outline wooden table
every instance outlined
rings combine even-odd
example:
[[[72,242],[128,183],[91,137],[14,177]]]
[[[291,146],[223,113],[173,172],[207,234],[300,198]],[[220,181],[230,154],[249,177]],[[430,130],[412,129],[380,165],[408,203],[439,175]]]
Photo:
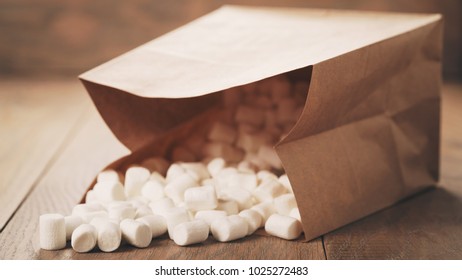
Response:
[[[442,149],[440,186],[405,200],[391,207],[327,234],[311,242],[287,241],[257,234],[232,243],[217,243],[210,238],[202,246],[178,247],[166,237],[154,240],[147,249],[136,249],[125,245],[114,253],[102,253],[96,250],[86,254],[75,253],[70,247],[59,251],[46,251],[38,247],[38,215],[51,212],[69,213],[72,207],[79,202],[89,184],[100,169],[110,162],[128,153],[127,149],[117,142],[96,111],[83,88],[76,80],[55,81],[2,80],[0,86],[0,259],[462,259],[462,84],[445,84],[443,88]]]

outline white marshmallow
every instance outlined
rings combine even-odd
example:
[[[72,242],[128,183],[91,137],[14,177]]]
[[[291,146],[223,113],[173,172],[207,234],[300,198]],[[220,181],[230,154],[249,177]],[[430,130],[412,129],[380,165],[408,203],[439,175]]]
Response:
[[[252,172],[237,172],[232,174],[231,174],[226,178],[228,182],[227,181],[227,185],[231,188],[242,188],[250,192],[256,191],[255,190],[257,186],[257,176]]]
[[[278,177],[274,174],[271,172],[267,170],[259,170],[256,175],[258,180],[259,185],[260,184],[267,180],[278,180]]]
[[[144,184],[149,178],[151,174],[151,173],[147,168],[135,166],[136,167],[132,167],[128,168],[125,174],[125,180],[124,184],[126,197],[129,198],[133,197],[138,196],[141,194],[141,189]]]
[[[104,181],[115,182],[119,182],[120,180],[119,175],[116,171],[112,170],[104,170],[97,175],[97,183],[104,182]]]
[[[193,211],[206,210],[211,210],[217,207],[218,203],[214,188],[211,186],[204,186],[202,187],[195,187],[187,189],[184,194],[184,201],[187,208]]]
[[[273,202],[275,209],[278,214],[285,215],[287,216],[293,208],[297,207],[297,204],[294,195],[289,193],[290,194],[284,194],[275,198]]]
[[[164,192],[164,185],[158,181],[156,180],[152,180],[150,179],[142,186],[141,191],[141,195],[151,201],[155,201],[165,197]]]
[[[258,167],[254,164],[253,164],[249,161],[244,159],[244,160],[238,163],[237,168],[238,171],[248,173],[256,172],[258,169]]]
[[[299,208],[297,207],[294,208],[290,210],[292,211],[289,212],[289,216],[294,218],[301,222],[301,216],[299,210]]]
[[[171,164],[166,173],[166,177],[165,178],[167,182],[168,183],[176,179],[180,176],[185,173],[185,170],[179,164],[173,163],[175,164]]]
[[[216,210],[221,210],[225,211],[228,215],[234,215],[239,213],[239,209],[238,204],[236,201],[232,200],[221,200],[221,198],[218,202],[218,204]]]
[[[241,211],[250,208],[253,204],[253,198],[252,193],[245,189],[236,187],[234,188],[228,188],[223,190],[222,193],[221,198],[223,199],[236,201],[238,205],[238,209]]]
[[[276,180],[267,180],[258,186],[254,193],[254,197],[260,202],[271,201],[275,198],[287,192],[285,188]]]
[[[259,170],[266,170],[271,168],[271,167],[267,162],[262,159],[258,157],[258,155],[252,152],[248,153],[247,153],[245,157],[245,161],[248,161],[254,169]]]
[[[66,230],[66,239],[67,241],[71,240],[72,232],[79,226],[84,222],[80,216],[75,216],[71,215],[69,216],[64,217],[65,226]]]
[[[278,181],[291,193],[293,193],[293,190],[291,184],[287,175],[288,174],[285,174],[281,175],[278,179]]]
[[[151,173],[149,180],[153,180],[158,182],[159,183],[163,186],[164,186],[168,183],[167,182],[164,176],[160,173],[156,171],[155,171]]]
[[[120,182],[116,181],[117,182],[106,180],[108,181],[102,181],[95,184],[93,191],[95,194],[98,201],[104,202],[108,202],[118,200],[125,200],[126,198],[123,185]]]
[[[262,219],[262,224],[259,226],[263,226],[266,222],[269,217],[273,214],[274,214],[276,210],[275,209],[273,203],[270,201],[266,201],[268,202],[263,202],[255,205],[250,208],[260,214],[260,215]]]
[[[278,214],[272,214],[268,219],[265,224],[265,231],[269,234],[283,239],[292,240],[298,238],[302,232],[302,227],[300,221],[292,217],[282,215]]]
[[[144,216],[140,218],[139,218],[135,220],[145,224],[151,229],[152,237],[153,238],[159,237],[167,232],[167,225],[166,221],[164,217],[159,215],[147,215],[149,216]]]
[[[178,177],[172,180],[165,186],[164,191],[165,195],[173,200],[174,203],[177,204],[184,201],[184,194],[187,189],[192,187],[196,187],[199,185],[198,184],[197,180],[187,173],[183,173]]]
[[[264,111],[258,108],[253,107],[244,105],[239,105],[236,111],[235,117],[235,121],[238,123],[245,123],[250,124],[256,126],[261,126],[263,123],[265,118]]]
[[[221,242],[225,242],[234,240],[245,237],[248,232],[248,224],[245,218],[237,215],[232,215],[222,219],[217,219],[213,221],[210,228],[213,236],[215,239]]]
[[[134,208],[133,207],[121,206],[117,206],[108,209],[108,218],[116,220],[121,221],[125,219],[134,219],[136,215],[136,212]]]
[[[82,224],[74,230],[71,239],[71,243],[72,247],[76,252],[83,253],[91,251],[96,245],[97,241],[97,232],[96,228],[92,225],[88,224]]]
[[[44,214],[39,217],[40,239],[40,247],[45,250],[58,250],[64,248],[66,245],[66,229],[64,216],[57,214]]]
[[[148,225],[141,222],[129,219],[125,219],[120,223],[120,227],[122,234],[123,239],[127,241],[131,245],[139,248],[143,248],[147,247],[151,243],[152,237],[152,232]]]
[[[255,153],[257,152],[259,147],[263,145],[267,145],[272,144],[273,140],[273,137],[268,133],[262,131],[260,132],[251,133],[247,132],[240,132],[237,139],[236,146],[244,150],[248,153]]]
[[[98,199],[96,194],[93,190],[89,190],[89,192],[88,190],[85,196],[85,202],[87,203],[98,202]]]
[[[207,137],[210,141],[214,142],[214,141],[227,143],[231,144],[233,143],[235,139],[237,134],[235,129],[231,126],[223,123],[221,122],[215,122],[212,126],[209,132]]]
[[[262,218],[260,214],[256,211],[251,209],[247,209],[240,212],[239,215],[240,216],[244,218],[248,224],[248,231],[247,235],[250,235],[254,233],[262,224]]]
[[[276,169],[282,169],[282,164],[279,157],[276,152],[271,146],[267,145],[263,145],[259,147],[258,151],[257,156],[266,162],[272,167]]]
[[[104,208],[98,203],[88,203],[84,204],[78,204],[73,207],[72,214],[72,215],[76,216],[75,215],[79,216],[86,213],[104,210]]]
[[[152,171],[155,171],[161,174],[166,174],[166,172],[169,166],[169,162],[165,159],[161,157],[152,157],[145,160],[141,163],[142,166]]]
[[[193,244],[200,243],[204,241],[208,238],[209,232],[209,228],[208,224],[201,220],[193,220],[195,221],[186,222],[179,224],[174,228],[173,233],[173,239],[176,244],[181,246],[185,246]]]
[[[188,162],[186,163],[180,163],[180,166],[186,170],[189,174],[194,174],[194,178],[195,176],[199,182],[200,181],[210,178],[209,172],[208,171],[206,165],[200,162]]]
[[[163,198],[150,203],[149,206],[154,214],[160,214],[165,212],[169,209],[174,207],[174,203],[173,200],[167,197],[165,197]]]
[[[188,212],[187,210],[183,208],[176,207],[170,209],[161,215],[166,219],[167,227],[168,232],[170,239],[173,239],[173,231],[176,226],[181,223],[190,221],[190,217]]]
[[[217,142],[209,142],[203,146],[202,151],[203,156],[208,157],[221,157],[228,162],[232,162],[236,163],[240,161],[244,158],[245,153],[242,150],[227,143]]]
[[[102,211],[96,211],[92,212],[84,213],[78,216],[82,217],[83,223],[90,223],[92,220],[93,219],[98,217],[103,218],[108,218],[108,214],[106,211],[100,210]]]
[[[224,159],[219,157],[217,158],[215,158],[208,163],[207,165],[207,169],[210,175],[214,177],[218,172],[224,168],[225,168],[226,163]]]
[[[146,205],[136,208],[135,220],[136,219],[146,216],[153,215],[153,213],[150,207]]]
[[[222,210],[203,210],[201,211],[197,211],[194,217],[195,219],[202,220],[208,224],[210,226],[212,222],[216,219],[223,218],[227,216],[227,212]]]
[[[91,225],[95,226],[97,233],[97,245],[100,250],[104,252],[111,252],[116,250],[121,245],[122,236],[119,224],[112,222],[108,220],[93,219]]]

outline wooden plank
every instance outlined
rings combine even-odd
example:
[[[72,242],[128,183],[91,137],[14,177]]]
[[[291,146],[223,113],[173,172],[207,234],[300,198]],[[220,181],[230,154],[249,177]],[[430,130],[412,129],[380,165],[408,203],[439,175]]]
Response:
[[[88,106],[80,120],[80,125],[74,128],[74,133],[68,145],[38,183],[0,235],[0,259],[35,259],[41,256],[38,241],[38,219],[41,214],[56,212],[65,214],[70,212],[73,206],[78,204],[88,186],[99,171],[112,161],[128,152],[114,137],[97,113],[95,108]]]
[[[462,259],[462,253],[462,113],[462,85],[458,85],[446,85],[443,90],[442,141],[441,187],[427,191],[406,200],[396,205],[324,236],[327,259]]]
[[[58,159],[40,181],[5,229],[0,235],[0,259],[321,259],[325,258],[321,238],[311,242],[287,241],[267,236],[251,236],[235,242],[225,243],[219,243],[210,238],[205,244],[187,247],[179,247],[166,237],[153,241],[148,249],[136,249],[126,245],[116,252],[110,253],[102,253],[97,250],[87,254],[77,254],[70,248],[58,251],[47,251],[39,249],[38,240],[38,218],[40,214],[51,212],[69,213],[73,205],[77,204],[98,171],[111,161],[127,153],[126,149],[117,142],[95,111],[91,108],[81,128]]]
[[[84,98],[83,88],[76,80],[71,82],[63,82],[23,81],[18,80],[14,81],[0,81],[0,168],[1,172],[0,181],[0,231],[3,229],[8,220],[23,200],[41,174],[65,141],[67,136],[81,114],[84,107],[89,105],[88,98]]]

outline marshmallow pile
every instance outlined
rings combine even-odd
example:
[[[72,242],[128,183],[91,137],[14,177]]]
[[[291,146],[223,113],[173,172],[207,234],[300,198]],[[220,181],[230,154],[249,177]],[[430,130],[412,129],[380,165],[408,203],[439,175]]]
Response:
[[[301,218],[290,182],[273,147],[294,125],[302,111],[307,90],[307,84],[291,84],[285,77],[277,77],[225,91],[219,116],[213,120],[205,134],[195,134],[173,146],[166,157],[152,157],[146,159],[138,165],[129,167],[124,173],[114,170],[106,170],[99,173],[93,189],[87,192],[85,203],[76,205],[70,215],[46,214],[40,216],[40,247],[46,250],[56,250],[65,248],[68,240],[76,252],[89,252],[96,247],[103,252],[112,252],[124,243],[140,248],[148,247],[154,238],[167,234],[177,245],[184,246],[204,242],[211,234],[216,241],[227,242],[245,237],[262,228],[270,235],[289,240],[297,239],[302,233]]]

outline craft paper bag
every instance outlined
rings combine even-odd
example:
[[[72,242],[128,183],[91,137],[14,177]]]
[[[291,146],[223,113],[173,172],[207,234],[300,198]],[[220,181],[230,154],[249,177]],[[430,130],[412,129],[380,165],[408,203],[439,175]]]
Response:
[[[179,137],[187,137],[189,131],[200,128],[212,108],[220,102],[223,90],[255,82],[269,77],[299,70],[310,84],[304,110],[294,128],[275,147],[292,184],[301,215],[305,237],[309,240],[391,205],[401,199],[437,183],[439,174],[440,84],[442,37],[442,21],[440,15],[403,14],[345,11],[225,6],[178,29],[143,45],[125,54],[84,73],[80,77],[100,113],[117,138],[131,150],[133,154],[110,165],[114,168],[121,168],[165,149]]]

